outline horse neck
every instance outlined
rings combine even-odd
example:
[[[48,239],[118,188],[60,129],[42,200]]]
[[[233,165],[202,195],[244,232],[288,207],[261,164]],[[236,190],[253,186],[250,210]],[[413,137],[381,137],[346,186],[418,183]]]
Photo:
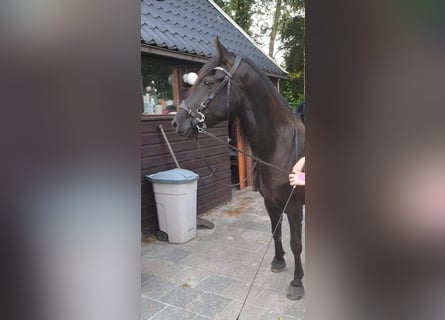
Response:
[[[273,153],[273,149],[280,144],[289,146],[289,153],[295,148],[295,125],[293,113],[283,105],[282,99],[278,96],[276,91],[263,81],[259,75],[255,74],[254,81],[246,81],[243,83],[244,99],[240,115],[242,130],[244,134],[250,142],[253,154],[260,156],[269,158]]]

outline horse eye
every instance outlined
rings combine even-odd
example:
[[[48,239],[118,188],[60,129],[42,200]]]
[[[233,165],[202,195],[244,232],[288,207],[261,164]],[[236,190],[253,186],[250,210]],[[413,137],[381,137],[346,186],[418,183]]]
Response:
[[[209,81],[208,80],[204,80],[204,85],[209,85]]]

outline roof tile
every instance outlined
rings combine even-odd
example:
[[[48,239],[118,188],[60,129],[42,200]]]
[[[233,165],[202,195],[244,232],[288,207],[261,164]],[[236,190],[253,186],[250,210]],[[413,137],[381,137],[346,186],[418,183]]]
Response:
[[[214,38],[217,34],[229,51],[251,58],[262,70],[278,76],[287,76],[287,74],[262,51],[253,44],[223,15],[207,0],[166,0],[162,1],[154,0],[141,0],[141,38],[144,43],[204,57],[210,57],[214,55]]]

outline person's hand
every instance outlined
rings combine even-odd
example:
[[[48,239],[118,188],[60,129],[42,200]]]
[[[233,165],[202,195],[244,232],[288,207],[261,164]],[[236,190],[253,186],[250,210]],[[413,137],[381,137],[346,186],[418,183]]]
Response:
[[[305,162],[305,157],[302,157],[302,158],[298,160],[296,164],[294,166],[290,175],[289,173],[289,182],[291,186],[301,185],[304,186],[305,184],[305,174],[306,173],[302,172]]]
[[[292,170],[292,173],[299,173],[303,172],[303,168],[305,164],[305,157],[302,157],[297,161]]]
[[[305,173],[299,173],[297,174],[289,174],[289,181],[291,186],[298,186],[296,185],[304,186],[305,184]]]

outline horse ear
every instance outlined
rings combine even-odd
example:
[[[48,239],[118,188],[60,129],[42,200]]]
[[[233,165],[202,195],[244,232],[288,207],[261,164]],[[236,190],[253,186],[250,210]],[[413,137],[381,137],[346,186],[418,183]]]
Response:
[[[220,65],[225,65],[228,69],[232,68],[232,67],[234,63],[234,59],[232,55],[222,44],[219,40],[219,36],[216,36],[215,39],[216,55]]]

